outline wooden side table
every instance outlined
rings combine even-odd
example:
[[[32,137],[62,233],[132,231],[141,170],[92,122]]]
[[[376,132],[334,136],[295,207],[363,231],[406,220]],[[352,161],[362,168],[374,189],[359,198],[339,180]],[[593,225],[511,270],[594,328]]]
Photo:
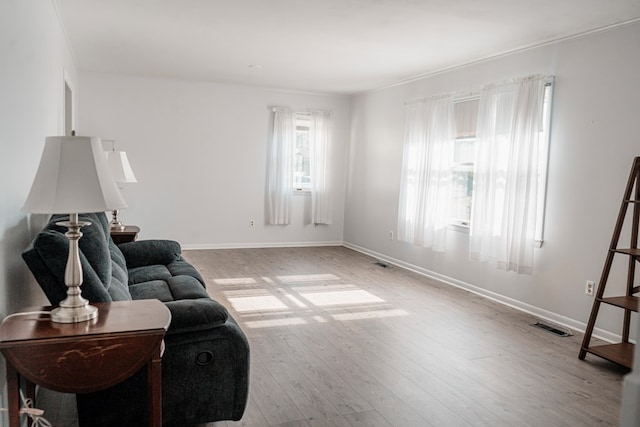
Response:
[[[135,241],[140,230],[139,226],[132,225],[128,225],[121,229],[111,229],[110,232],[113,241],[117,244],[125,243]]]
[[[29,394],[33,393],[35,384],[66,393],[84,393],[102,390],[121,382],[131,376],[146,364],[148,372],[148,382],[150,421],[152,427],[162,426],[161,367],[161,357],[163,338],[171,319],[171,315],[167,307],[157,299],[92,304],[99,309],[98,318],[87,322],[68,324],[51,322],[46,314],[29,314],[7,317],[0,326],[0,349],[6,358],[9,417],[9,427],[20,427],[20,402],[19,391],[20,377],[25,378]],[[38,307],[20,310],[22,312],[49,311],[52,307]]]

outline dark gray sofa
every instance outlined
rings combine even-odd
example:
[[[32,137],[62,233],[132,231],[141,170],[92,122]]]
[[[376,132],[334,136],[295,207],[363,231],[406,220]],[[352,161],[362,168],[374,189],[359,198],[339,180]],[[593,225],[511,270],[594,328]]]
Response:
[[[244,334],[224,307],[208,296],[203,278],[195,268],[182,258],[180,244],[169,240],[145,240],[116,245],[110,237],[108,220],[104,213],[80,214],[80,220],[93,223],[82,228],[83,237],[79,240],[80,254],[83,271],[82,295],[91,302],[104,302],[135,299],[159,299],[171,310],[172,320],[165,338],[166,347],[162,361],[163,426],[185,426],[222,420],[237,420],[241,418],[247,401],[249,366],[249,346]],[[147,426],[146,370],[142,369],[130,379],[112,388],[103,391],[76,396],[80,426]],[[64,275],[68,251],[68,241],[65,235],[66,228],[55,225],[57,221],[66,220],[69,216],[55,215],[23,253],[23,258],[51,303],[55,306],[67,296]]]

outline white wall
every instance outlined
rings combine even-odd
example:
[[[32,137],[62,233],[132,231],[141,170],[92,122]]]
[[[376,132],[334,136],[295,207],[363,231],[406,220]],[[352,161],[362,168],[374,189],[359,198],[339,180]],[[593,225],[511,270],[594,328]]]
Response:
[[[21,258],[21,252],[25,249],[32,237],[29,224],[37,231],[42,225],[43,216],[31,217],[20,211],[30,188],[40,159],[46,136],[63,134],[64,128],[64,89],[65,73],[72,86],[76,86],[77,76],[75,65],[52,2],[39,0],[3,0],[0,4],[0,59],[0,138],[2,153],[0,160],[0,272],[0,318],[26,305],[46,302],[44,295],[36,284]]]
[[[640,155],[638,132],[640,89],[640,22],[489,60],[392,87],[355,96],[351,101],[351,144],[345,215],[345,240],[350,246],[443,278],[448,281],[578,329],[583,329],[588,318],[593,300],[584,293],[586,279],[598,282],[633,157]],[[447,252],[442,254],[388,239],[389,230],[396,230],[404,119],[404,101],[441,93],[477,90],[484,84],[534,73],[554,74],[556,78],[554,97],[544,246],[536,251],[534,274],[527,276],[499,271],[488,265],[468,261],[468,234],[454,231],[449,234]],[[602,308],[598,327],[616,334],[620,333],[619,311]],[[624,293],[624,274],[615,273],[608,290]]]
[[[123,193],[130,206],[121,212],[122,222],[141,226],[141,238],[168,238],[177,240],[186,248],[328,244],[340,244],[342,240],[348,130],[349,122],[349,102],[347,97],[296,93],[242,86],[161,79],[81,73],[81,134],[115,139],[118,149],[126,151],[139,183],[125,186]],[[334,137],[330,152],[333,169],[333,225],[315,227],[309,223],[310,197],[301,195],[294,196],[294,222],[287,226],[265,226],[264,202],[268,132],[272,113],[268,107],[278,105],[304,110],[320,108],[334,113]],[[251,220],[255,221],[255,227],[249,226]]]
[[[31,217],[20,211],[28,193],[38,165],[46,136],[62,134],[64,121],[63,102],[65,71],[71,85],[75,86],[77,79],[76,69],[52,2],[43,0],[1,0],[0,5],[0,118],[0,207],[0,319],[24,306],[49,304],[21,258],[21,253],[27,246],[34,234],[41,228],[46,217],[40,215]],[[0,389],[5,387],[5,368],[0,366]],[[0,420],[0,425],[7,425],[6,415],[2,415],[5,421]]]

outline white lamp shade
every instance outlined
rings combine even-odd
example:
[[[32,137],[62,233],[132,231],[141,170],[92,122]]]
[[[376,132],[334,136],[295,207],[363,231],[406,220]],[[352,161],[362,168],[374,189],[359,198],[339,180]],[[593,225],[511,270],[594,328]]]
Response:
[[[114,179],[119,183],[136,183],[137,180],[129,163],[126,152],[122,151],[107,151],[106,154],[107,162]]]
[[[98,212],[126,208],[127,206],[119,191],[106,161],[100,138],[73,136],[46,137],[45,145],[37,172],[32,187],[22,210],[26,212],[56,214]]]

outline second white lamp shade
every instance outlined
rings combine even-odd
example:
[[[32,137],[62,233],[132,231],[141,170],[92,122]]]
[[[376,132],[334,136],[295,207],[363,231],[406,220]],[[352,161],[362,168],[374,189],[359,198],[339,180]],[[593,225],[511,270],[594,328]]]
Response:
[[[38,170],[35,177],[32,187],[22,210],[26,212],[48,214],[84,213],[97,212],[126,208],[127,204],[121,195],[111,171],[109,170],[100,138],[76,136],[46,137],[45,145]]]
[[[122,151],[106,151],[107,163],[116,182],[121,183],[136,183],[137,180],[129,163],[126,152]]]

